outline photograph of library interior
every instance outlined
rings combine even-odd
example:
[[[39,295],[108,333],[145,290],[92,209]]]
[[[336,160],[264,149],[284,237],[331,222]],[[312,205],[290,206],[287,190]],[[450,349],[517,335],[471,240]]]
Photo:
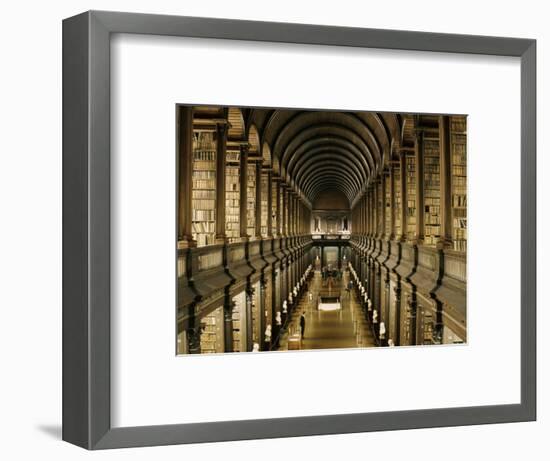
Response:
[[[177,269],[176,354],[205,354],[465,344],[467,340],[466,299],[467,220],[467,115],[207,106],[175,105],[177,185]]]

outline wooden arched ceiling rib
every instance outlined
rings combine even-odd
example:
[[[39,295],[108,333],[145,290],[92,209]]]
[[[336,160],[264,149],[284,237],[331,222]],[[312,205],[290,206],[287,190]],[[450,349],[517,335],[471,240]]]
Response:
[[[353,152],[360,154],[359,161],[362,156],[368,165],[370,170],[374,171],[380,158],[380,154],[378,150],[373,151],[355,132],[342,125],[323,125],[311,126],[299,132],[286,144],[284,152],[272,150],[273,155],[277,155],[280,160],[281,170],[286,172],[286,167],[294,152],[299,149],[301,145],[309,141],[313,141],[322,137],[333,138],[339,138],[347,144]]]
[[[321,182],[325,180],[329,180],[332,181],[332,188],[340,190],[351,200],[357,193],[357,184],[350,179],[344,172],[336,172],[332,170],[328,171],[327,170],[318,172],[313,176],[309,177],[303,186],[304,193],[309,197],[309,192]]]
[[[355,167],[365,179],[371,175],[371,168],[359,149],[344,138],[338,137],[322,137],[309,140],[301,145],[290,159],[286,167],[287,174],[292,177],[302,164],[319,153],[330,151],[350,159],[355,163]]]
[[[368,127],[358,118],[345,113],[319,112],[304,112],[291,119],[281,130],[277,135],[272,147],[273,154],[277,156],[281,159],[281,165],[286,165],[286,157],[299,140],[303,140],[307,133],[311,133],[314,128],[319,128],[324,134],[329,135],[333,132],[340,132],[352,142],[359,146],[364,153],[373,157],[374,163],[380,162],[381,158],[381,154],[378,142]]]
[[[335,170],[333,165],[328,165],[318,169],[305,178],[301,184],[301,189],[305,192],[310,185],[321,176],[325,177],[328,176],[338,178],[338,181],[336,181],[334,187],[337,188],[341,185],[345,184],[350,187],[350,192],[358,193],[360,191],[361,185],[356,178],[346,175],[345,171],[339,170]]]
[[[296,186],[302,188],[303,182],[317,170],[325,165],[329,165],[335,169],[333,170],[344,170],[347,174],[351,176],[358,185],[359,191],[363,184],[363,176],[357,171],[353,161],[347,158],[335,158],[331,152],[326,152],[309,159],[307,162],[301,164],[300,168],[296,170],[293,176]]]

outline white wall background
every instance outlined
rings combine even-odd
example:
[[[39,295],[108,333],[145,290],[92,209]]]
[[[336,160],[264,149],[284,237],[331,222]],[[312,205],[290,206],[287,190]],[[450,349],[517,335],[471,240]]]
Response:
[[[541,129],[548,125],[548,94],[543,82],[548,79],[549,54],[546,48],[550,38],[543,1],[495,2],[463,1],[459,9],[436,1],[351,2],[281,0],[268,4],[242,0],[183,3],[177,1],[75,0],[52,2],[13,1],[3,7],[0,41],[2,64],[0,75],[0,153],[2,164],[0,168],[0,310],[0,376],[0,455],[7,459],[44,459],[77,460],[92,457],[96,459],[177,459],[195,457],[202,459],[272,459],[308,457],[323,460],[338,457],[406,458],[412,460],[439,457],[450,460],[483,459],[514,460],[532,455],[541,460],[549,451],[546,437],[550,429],[548,340],[539,327],[539,422],[533,423],[497,425],[195,445],[89,453],[60,441],[61,426],[61,19],[89,9],[98,9],[370,27],[538,38],[539,214],[539,286],[543,286],[549,271],[541,262],[550,257],[548,242],[543,236],[548,232],[549,210],[544,205],[550,193],[548,182],[549,162],[543,155],[550,147],[547,134]],[[539,293],[539,325],[545,325],[550,319],[547,309],[549,295],[541,289]]]

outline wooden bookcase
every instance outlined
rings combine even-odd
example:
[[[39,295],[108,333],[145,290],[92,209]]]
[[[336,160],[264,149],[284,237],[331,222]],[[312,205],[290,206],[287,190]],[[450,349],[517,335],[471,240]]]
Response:
[[[233,297],[232,321],[233,325],[233,352],[245,352],[246,334],[245,324],[246,316],[246,295],[244,291]]]
[[[221,306],[201,319],[201,331],[200,340],[201,354],[212,353],[219,353],[224,352],[223,321],[223,306]]]
[[[271,185],[272,195],[272,211],[271,209],[272,217],[272,235],[275,236],[277,235],[278,218],[277,213],[277,194],[278,182],[276,181],[272,181]]]
[[[227,163],[226,168],[226,222],[225,226],[226,236],[230,242],[234,242],[240,238],[240,177],[238,164]]]
[[[267,173],[262,173],[261,176],[261,233],[262,237],[267,237],[268,231],[267,225],[268,223],[268,212],[269,214],[268,205],[268,195],[269,181],[269,177]]]
[[[384,218],[385,209],[384,205],[385,199],[385,192],[383,189],[383,182],[380,180],[376,186],[377,190],[376,198],[377,196],[376,210],[377,208],[377,224],[378,234],[381,235],[385,229],[383,228]]]
[[[424,141],[424,243],[427,245],[436,245],[439,239],[440,235],[441,216],[440,215],[440,168],[439,145],[439,139],[427,138]]]
[[[407,205],[406,210],[407,218],[406,235],[407,239],[412,240],[415,238],[416,230],[416,176],[415,159],[414,154],[407,154],[406,159],[406,176],[407,198]]]
[[[205,131],[194,131],[193,143],[192,202],[192,231],[193,237],[196,241],[198,246],[202,246],[213,244],[215,240],[215,229],[216,161],[216,142],[213,132]]]
[[[399,163],[392,165],[393,170],[394,182],[394,212],[395,234],[396,237],[400,236],[402,231],[401,224],[401,200],[402,196],[401,191],[401,171]]]
[[[387,239],[389,238],[391,233],[391,189],[390,177],[388,174],[384,182],[385,186],[384,195],[384,204],[385,222],[385,226],[384,233]]]
[[[256,167],[254,163],[249,163],[247,166],[247,234],[252,237],[256,236],[255,235],[255,220],[256,212],[255,208],[256,200]]]
[[[465,252],[467,248],[467,172],[466,129],[466,116],[452,116],[451,121],[451,189],[452,212],[453,234],[453,246],[455,250]]]
[[[263,333],[260,331],[261,321],[261,314],[260,309],[261,305],[260,294],[260,282],[258,281],[252,286],[253,290],[251,297],[252,329],[252,343],[251,348],[254,343],[262,344],[261,343],[260,335]]]

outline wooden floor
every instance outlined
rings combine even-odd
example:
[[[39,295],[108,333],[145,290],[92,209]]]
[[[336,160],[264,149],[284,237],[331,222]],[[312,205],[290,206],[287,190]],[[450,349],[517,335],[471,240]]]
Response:
[[[349,279],[348,273],[344,273],[342,280],[335,280],[332,286],[327,283],[323,284],[320,272],[316,272],[310,283],[310,290],[313,295],[313,300],[310,304],[308,293],[305,291],[299,302],[298,308],[294,310],[287,332],[281,338],[279,350],[288,350],[288,336],[299,331],[300,314],[306,312],[306,319],[305,334],[301,344],[301,349],[330,349],[343,348],[374,347],[375,343],[370,329],[363,316],[362,311],[354,290],[349,295],[345,289]],[[342,304],[342,309],[337,311],[317,311],[317,299],[319,295],[324,296],[339,296]]]

